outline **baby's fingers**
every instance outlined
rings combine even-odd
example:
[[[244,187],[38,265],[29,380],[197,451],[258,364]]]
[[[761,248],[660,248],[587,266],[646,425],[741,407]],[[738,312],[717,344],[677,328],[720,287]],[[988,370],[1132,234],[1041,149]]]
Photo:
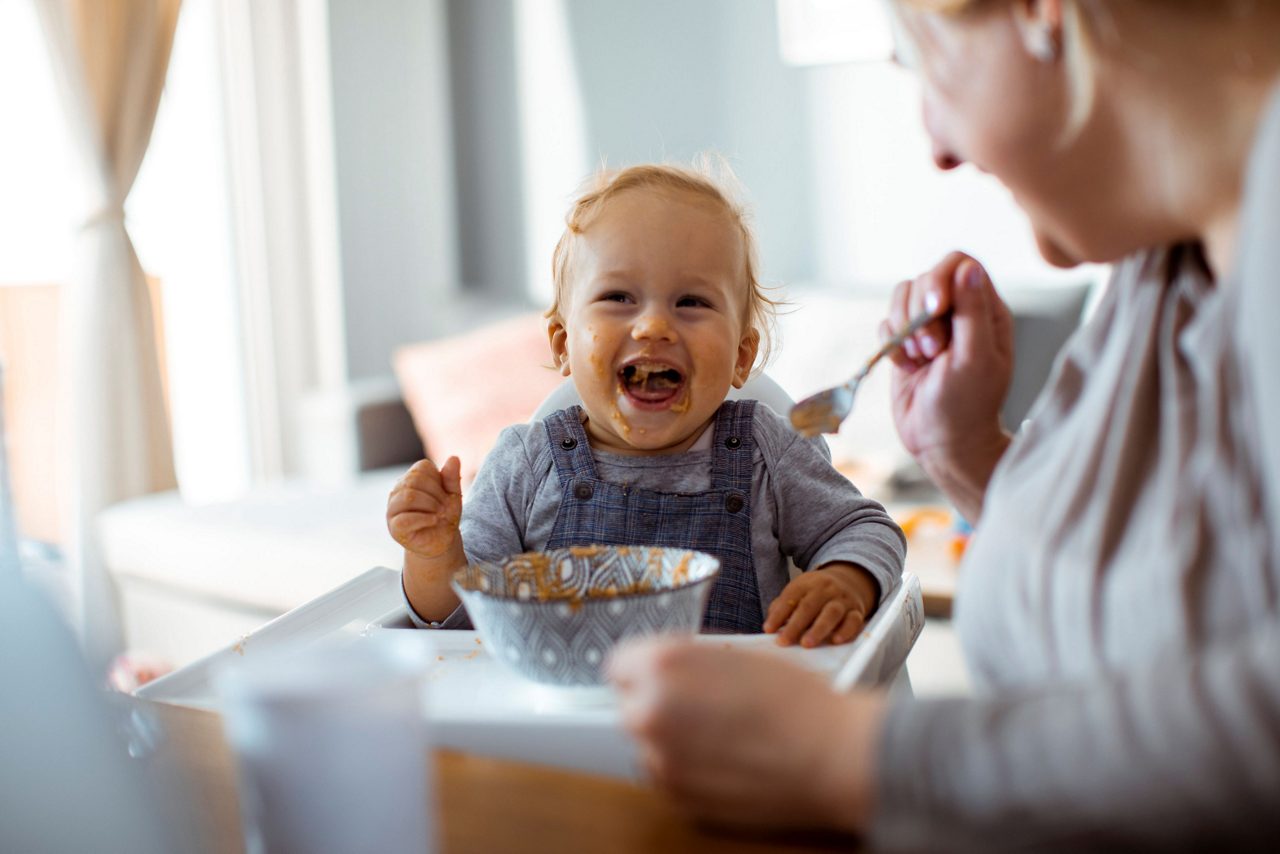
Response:
[[[763,629],[764,633],[773,633],[786,623],[802,597],[802,593],[794,589],[795,582],[791,582],[770,605],[767,611]]]
[[[846,606],[836,601],[829,600],[821,609],[801,641],[802,646],[807,648],[816,646],[826,641],[831,634],[841,623],[847,612]]]
[[[444,489],[442,473],[430,459],[422,459],[415,463],[400,480],[400,485],[413,488],[436,491],[443,493]]]
[[[811,593],[802,598],[783,626],[778,631],[778,644],[782,646],[789,646],[798,642],[803,634],[812,624],[825,605],[826,599]]]
[[[442,522],[440,515],[436,513],[417,511],[409,511],[400,513],[388,519],[388,529],[396,541],[402,543],[420,531],[437,526]]]
[[[450,456],[440,470],[440,475],[443,487],[446,492],[453,495],[461,495],[460,462],[458,456]]]
[[[865,626],[865,615],[855,610],[849,610],[843,620],[831,637],[831,643],[836,645],[847,643],[857,638]]]
[[[388,500],[387,513],[390,517],[404,512],[422,511],[436,513],[442,512],[446,507],[442,496],[437,496],[422,490],[411,488],[401,488],[392,493]]]

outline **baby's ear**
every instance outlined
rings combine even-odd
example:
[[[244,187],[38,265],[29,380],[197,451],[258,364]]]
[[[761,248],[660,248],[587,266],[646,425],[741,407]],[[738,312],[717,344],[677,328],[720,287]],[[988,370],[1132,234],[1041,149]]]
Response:
[[[744,335],[740,342],[734,369],[732,384],[734,388],[741,388],[749,377],[758,353],[760,342],[760,332],[754,328],[749,328]]]
[[[548,320],[548,334],[554,367],[565,377],[570,376],[570,368],[568,356],[567,333],[563,322],[557,315]]]

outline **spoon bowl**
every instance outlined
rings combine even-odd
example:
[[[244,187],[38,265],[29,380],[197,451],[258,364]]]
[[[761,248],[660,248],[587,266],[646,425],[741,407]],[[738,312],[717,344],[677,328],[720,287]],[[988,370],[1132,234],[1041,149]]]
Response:
[[[877,350],[854,376],[844,383],[806,398],[792,407],[789,417],[793,429],[805,437],[838,432],[840,425],[851,412],[858,387],[874,365],[886,355],[900,348],[907,338],[928,324],[945,316],[921,312]]]

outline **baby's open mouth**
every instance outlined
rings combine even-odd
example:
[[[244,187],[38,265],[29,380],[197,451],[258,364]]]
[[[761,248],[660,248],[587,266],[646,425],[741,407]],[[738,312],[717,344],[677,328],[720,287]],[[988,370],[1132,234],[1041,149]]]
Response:
[[[646,362],[637,362],[624,366],[618,373],[619,383],[623,392],[634,401],[647,404],[662,404],[675,401],[679,396],[685,380],[684,375],[678,370],[666,364]]]

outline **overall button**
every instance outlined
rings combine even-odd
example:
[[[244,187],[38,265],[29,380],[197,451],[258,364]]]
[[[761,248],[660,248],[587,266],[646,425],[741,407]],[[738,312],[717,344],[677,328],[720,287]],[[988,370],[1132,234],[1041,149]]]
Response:
[[[578,482],[574,488],[574,493],[575,497],[581,500],[589,500],[593,495],[593,488],[591,484],[586,482]]]
[[[743,509],[745,502],[742,496],[737,494],[729,494],[725,500],[725,507],[726,511],[732,514],[738,513]]]
[[[567,450],[571,450],[575,448],[577,444],[576,439],[569,437],[562,440],[561,444],[563,448]]]
[[[731,449],[738,449],[741,445],[741,439],[735,436],[727,437],[724,443],[726,448]]]

